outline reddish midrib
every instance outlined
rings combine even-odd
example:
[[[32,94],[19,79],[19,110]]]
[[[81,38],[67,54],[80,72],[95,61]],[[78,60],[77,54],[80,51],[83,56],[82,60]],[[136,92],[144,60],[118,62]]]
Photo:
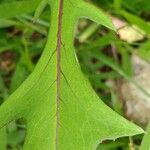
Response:
[[[56,144],[56,150],[58,150],[59,140],[59,129],[60,113],[60,84],[61,68],[61,61],[60,63],[61,57],[61,44],[62,28],[62,24],[63,8],[63,4],[64,0],[60,0],[59,5],[58,23],[58,27],[57,40],[57,44],[56,48],[57,54],[57,76],[56,85],[57,83],[56,87],[57,85],[56,102],[56,140],[55,138],[56,142],[55,140]]]

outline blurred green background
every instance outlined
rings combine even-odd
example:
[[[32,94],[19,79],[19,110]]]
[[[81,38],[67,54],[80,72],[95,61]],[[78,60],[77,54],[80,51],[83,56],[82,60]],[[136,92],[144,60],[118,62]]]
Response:
[[[88,20],[83,19],[79,20],[78,27],[75,33],[74,44],[76,48],[76,52],[83,72],[90,81],[92,86],[103,101],[114,110],[130,120],[145,128],[150,118],[149,117],[150,103],[148,102],[149,96],[150,86],[149,74],[150,76],[150,67],[149,63],[150,59],[150,0],[89,0],[89,2],[94,4],[107,13],[112,20],[117,29],[117,34]],[[50,11],[48,5],[38,20],[33,24],[33,14],[26,14],[10,19],[0,19],[0,103],[2,104],[9,95],[18,88],[20,84],[24,81],[33,70],[41,54],[47,39],[50,19]],[[24,141],[26,129],[25,124],[23,120],[17,120],[10,123],[7,127],[0,131],[0,150],[21,150],[22,145]],[[115,141],[104,141],[96,150],[138,150],[142,139],[142,135],[139,136],[122,138]],[[5,3],[12,2],[12,0],[0,0],[0,6]],[[11,13],[12,9],[11,11],[5,13]]]

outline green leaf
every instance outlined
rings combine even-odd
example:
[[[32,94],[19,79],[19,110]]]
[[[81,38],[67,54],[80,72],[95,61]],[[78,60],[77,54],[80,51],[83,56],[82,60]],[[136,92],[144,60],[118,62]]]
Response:
[[[27,77],[29,73],[29,71],[23,62],[20,60],[17,65],[14,73],[12,77],[10,88],[10,93],[14,92],[21,84]]]
[[[2,129],[0,129],[0,150],[6,150],[6,134],[7,136],[6,132],[6,128],[5,127]],[[4,84],[3,80],[1,76],[1,72],[0,75],[0,103],[2,103],[3,99],[4,97],[5,99],[5,97],[6,91],[5,93],[6,89],[6,88]]]
[[[121,10],[120,12],[130,23],[135,25],[145,32],[146,34],[150,34],[150,25],[145,21],[137,16],[125,11]]]
[[[126,74],[130,77],[134,76],[133,75],[133,67],[131,61],[130,56],[128,52],[123,46],[119,45],[118,46],[118,50],[121,55],[122,59],[122,67]]]
[[[92,56],[96,58],[96,59],[101,61],[101,62],[105,64],[111,68],[127,80],[137,87],[138,90],[139,88],[139,91],[144,93],[147,97],[150,97],[150,95],[149,91],[146,90],[148,89],[145,89],[127,73],[115,62],[109,57],[108,57],[100,52],[99,52],[96,50],[95,54],[91,54]]]
[[[142,44],[141,45],[138,49],[138,52],[137,52],[139,56],[148,61],[150,61],[150,41],[149,40],[144,43]]]
[[[117,11],[118,10],[120,9],[123,2],[123,0],[114,0],[114,7]]]
[[[23,0],[25,1],[14,2],[4,3],[0,4],[0,20],[2,17],[2,19],[6,18],[10,18],[18,16],[24,14],[33,12],[37,7],[40,1],[41,0]]]
[[[36,10],[35,13],[34,18],[34,22],[36,22],[39,18],[43,11],[46,7],[47,6],[49,1],[47,0],[42,0],[39,4],[39,5]]]
[[[57,150],[87,150],[96,149],[99,143],[106,139],[115,139],[124,136],[130,136],[143,133],[142,129],[120,116],[102,102],[91,87],[88,80],[86,79],[81,71],[75,52],[73,45],[74,37],[73,39],[74,27],[78,19],[83,16],[111,28],[113,28],[111,23],[105,15],[98,11],[98,9],[80,0],[75,1],[73,0],[51,0],[51,21],[48,41],[40,60],[39,61],[33,72],[29,77],[8,99],[0,108],[0,127],[2,127],[12,120],[19,118],[25,119],[27,123],[27,130],[26,139],[22,150],[50,150],[48,149]],[[89,13],[84,14],[85,10],[89,10]]]
[[[78,38],[78,39],[81,43],[86,41],[97,29],[98,31],[99,25],[94,23],[90,25]]]
[[[5,28],[16,25],[22,25],[18,22],[10,19],[0,19],[0,28]]]
[[[112,30],[116,31],[116,29],[114,25],[113,25],[111,20],[103,13],[103,11],[92,5],[82,1],[83,0],[79,0],[75,2],[77,3],[73,5],[78,5],[76,6],[78,10],[77,14],[81,17],[84,17],[89,19],[92,20],[97,23],[105,26],[111,29]],[[70,3],[71,5],[71,2]]]
[[[0,129],[0,150],[6,150],[6,140],[7,142],[6,138],[6,134],[7,136],[6,132],[6,128],[2,128],[4,129]]]
[[[141,150],[149,150],[150,148],[150,124],[149,122],[147,129],[147,135],[146,133],[143,139],[142,142],[140,149]]]

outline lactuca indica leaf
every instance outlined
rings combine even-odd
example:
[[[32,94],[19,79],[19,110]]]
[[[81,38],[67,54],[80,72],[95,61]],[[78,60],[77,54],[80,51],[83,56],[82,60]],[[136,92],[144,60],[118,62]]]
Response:
[[[27,134],[23,149],[26,150],[90,150],[95,149],[100,142],[105,139],[115,139],[122,136],[131,136],[137,134],[143,133],[142,129],[124,119],[108,107],[100,100],[91,87],[88,80],[83,75],[76,57],[75,51],[73,45],[73,39],[74,27],[80,17],[85,17],[104,25],[112,29],[113,26],[108,18],[101,12],[99,12],[97,8],[81,0],[50,0],[51,10],[51,21],[48,41],[41,58],[32,74],[29,77],[8,99],[0,108],[0,128],[12,120],[19,118],[24,118],[27,123]]]

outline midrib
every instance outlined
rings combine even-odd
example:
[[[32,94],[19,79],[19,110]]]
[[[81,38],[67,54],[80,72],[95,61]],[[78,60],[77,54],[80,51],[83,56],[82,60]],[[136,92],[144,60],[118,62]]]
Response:
[[[56,146],[55,144],[55,149],[58,150],[59,140],[59,129],[60,113],[60,84],[61,68],[61,61],[60,63],[61,55],[61,44],[62,28],[62,24],[63,8],[63,4],[64,0],[59,0],[59,8],[58,21],[58,25],[57,40],[56,53],[57,51],[57,74],[56,87],[57,85],[56,89],[57,87],[56,92],[56,131],[55,135],[56,133],[55,137],[56,136],[55,142]]]

